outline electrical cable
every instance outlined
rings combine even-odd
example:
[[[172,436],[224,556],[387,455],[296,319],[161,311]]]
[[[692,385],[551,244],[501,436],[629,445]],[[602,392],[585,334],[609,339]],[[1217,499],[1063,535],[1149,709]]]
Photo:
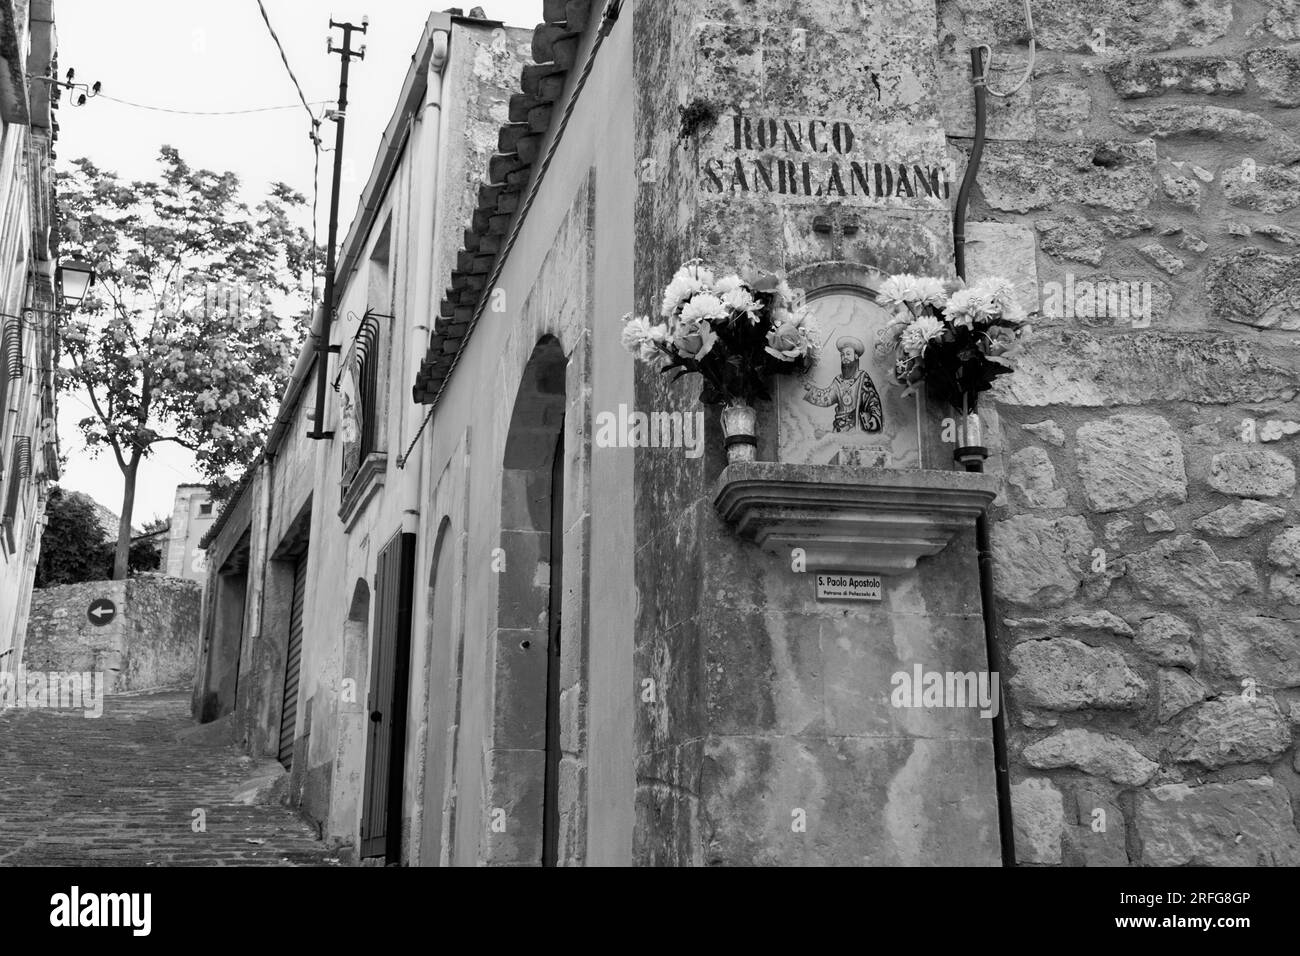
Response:
[[[270,20],[269,15],[262,0],[257,0],[259,10],[272,39],[278,49],[286,70],[298,94],[304,108],[312,118],[314,124],[319,125],[317,121],[288,60],[287,55],[279,38]]]
[[[300,108],[299,102],[285,105],[229,110],[206,111],[198,110],[187,110],[148,105],[111,96],[101,93],[97,98],[106,100],[130,107],[155,112],[177,115],[215,117],[245,115],[277,111],[294,110]],[[331,101],[317,101],[311,105],[319,106],[328,105]]]
[[[1029,0],[1024,0],[1024,10],[1029,36],[1029,62],[1024,74],[1018,83],[1009,90],[1005,91],[997,91],[987,84],[992,63],[992,48],[986,44],[981,44],[974,49],[983,49],[987,55],[982,75],[975,78],[976,85],[982,84],[990,95],[1000,98],[1008,98],[1020,90],[1032,77],[1036,56],[1036,48],[1035,33]]]
[[[321,143],[319,132],[321,121],[313,112],[290,64],[285,50],[271,22],[263,0],[257,0],[260,13],[270,35],[278,50],[285,68],[312,123],[310,138],[313,144],[314,156],[311,249],[311,307],[310,312],[313,322],[318,298],[317,289],[318,272],[317,267],[319,180],[319,174]],[[319,101],[314,105],[321,105],[328,101]],[[311,337],[310,326],[307,337]]]

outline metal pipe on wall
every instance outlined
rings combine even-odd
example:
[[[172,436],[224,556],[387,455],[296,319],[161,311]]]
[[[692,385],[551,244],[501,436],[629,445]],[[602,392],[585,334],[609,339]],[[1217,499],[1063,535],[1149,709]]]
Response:
[[[955,266],[957,275],[964,280],[966,276],[966,221],[971,191],[977,175],[985,141],[987,110],[987,93],[984,64],[984,48],[977,47],[971,50],[971,64],[975,106],[975,129],[971,153],[957,198],[953,225]],[[992,720],[992,727],[1001,852],[1004,867],[1016,865],[1006,737],[1005,708],[999,704]],[[1001,674],[1001,654],[996,638],[997,619],[992,576],[992,559],[987,516],[982,512],[976,520],[976,546],[987,664],[992,673]]]
[[[418,160],[411,168],[416,171],[419,200],[415,219],[416,253],[414,258],[415,292],[407,307],[410,339],[406,349],[407,357],[404,384],[414,383],[427,349],[431,320],[437,307],[434,297],[434,255],[436,243],[439,158],[442,120],[442,83],[449,52],[449,33],[440,29],[432,34],[432,48],[427,72],[424,102],[418,117],[420,132]],[[423,454],[416,453],[413,469],[404,476],[402,484],[402,530],[411,533],[417,533],[423,492]],[[400,433],[403,448],[414,441],[417,430],[421,425],[418,406],[410,402],[401,402],[403,426]]]

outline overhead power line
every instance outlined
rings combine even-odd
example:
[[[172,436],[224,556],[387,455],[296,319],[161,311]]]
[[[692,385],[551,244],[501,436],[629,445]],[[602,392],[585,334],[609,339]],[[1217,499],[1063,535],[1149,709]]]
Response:
[[[295,103],[284,105],[231,110],[190,110],[148,105],[118,98],[101,93],[98,98],[111,101],[123,105],[139,109],[170,114],[196,116],[231,116],[299,109],[301,104]],[[314,105],[318,106],[327,105],[333,101],[317,101]]]
[[[262,0],[257,0],[260,12],[272,39],[278,49],[286,70],[298,94],[303,106],[311,117],[313,122],[313,129],[319,122],[314,115],[288,60],[287,55],[279,38],[270,20],[268,13]]]
[[[319,192],[319,168],[321,145],[319,130],[322,120],[315,115],[290,64],[285,50],[271,22],[263,0],[257,0],[259,11],[303,106],[311,120],[310,138],[312,142],[314,151],[311,252],[311,299],[313,316],[309,321],[313,322],[317,298],[316,282],[317,278],[316,256],[317,248],[317,227]]]

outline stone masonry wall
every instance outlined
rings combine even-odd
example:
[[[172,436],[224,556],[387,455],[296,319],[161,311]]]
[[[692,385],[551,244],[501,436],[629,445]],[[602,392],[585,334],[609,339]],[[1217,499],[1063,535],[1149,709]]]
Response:
[[[1295,497],[1295,461],[1300,445],[1300,377],[1300,6],[1292,0],[1038,0],[1034,5],[1039,56],[1029,85],[1009,100],[991,100],[988,144],[973,206],[973,259],[1026,264],[1033,249],[1042,312],[1036,343],[1019,373],[996,392],[1007,482],[992,532],[1009,704],[1008,725],[1018,862],[1051,865],[1295,865],[1300,859],[1294,804],[1300,797],[1296,732],[1300,724],[1300,540]],[[974,42],[994,45],[994,88],[1010,87],[1028,62],[1020,0],[941,0],[939,39],[949,96],[947,127],[954,148],[968,152],[972,110],[967,51]],[[1150,289],[1150,315],[1121,300],[1124,289]]]
[[[23,666],[29,671],[106,671],[105,688],[117,693],[188,684],[193,679],[202,588],[192,582],[162,577],[140,577],[124,581],[91,582],[34,590]],[[100,598],[110,599],[116,606],[116,617],[104,626],[93,625],[87,615],[91,603]]]

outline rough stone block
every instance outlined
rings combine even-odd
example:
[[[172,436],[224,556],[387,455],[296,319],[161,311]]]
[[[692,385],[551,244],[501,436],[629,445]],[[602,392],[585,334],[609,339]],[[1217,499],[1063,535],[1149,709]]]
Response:
[[[1059,864],[1062,860],[1062,836],[1065,824],[1063,796],[1050,780],[1043,778],[1029,778],[1011,786],[1012,814],[1017,862],[1032,864]]]
[[[1054,420],[1048,419],[1038,423],[1023,424],[1021,427],[1045,441],[1057,447],[1063,447],[1065,440],[1065,433]]]
[[[1170,275],[1177,276],[1185,270],[1185,264],[1184,260],[1175,255],[1159,243],[1151,242],[1141,246],[1138,251],[1158,268]]]
[[[1166,723],[1190,707],[1206,699],[1211,693],[1200,681],[1181,670],[1175,669],[1161,669],[1157,675],[1158,718],[1161,723]]]
[[[1211,605],[1230,600],[1237,595],[1258,590],[1258,579],[1254,569],[1249,563],[1220,560],[1208,543],[1188,535],[1181,535],[1160,541],[1146,551],[1128,557],[1128,580],[1137,595],[1147,600],[1178,606],[1194,606]]]
[[[1192,667],[1198,662],[1196,652],[1190,643],[1193,635],[1192,628],[1181,619],[1167,614],[1156,614],[1140,622],[1134,644],[1150,659],[1161,664]]]
[[[1063,862],[1067,865],[1080,865],[1088,867],[1121,867],[1130,865],[1126,845],[1126,819],[1121,809],[1100,786],[1091,785],[1075,789],[1076,818],[1065,830],[1065,852]]]
[[[1266,253],[1255,246],[1212,258],[1205,276],[1205,294],[1214,316],[1227,321],[1269,329],[1300,330],[1300,254],[1288,256]]]
[[[1290,108],[1300,107],[1300,48],[1283,48],[1274,47],[1251,50],[1246,57],[1251,72],[1264,98],[1273,105]]]
[[[1204,47],[1224,37],[1233,23],[1233,7],[1218,0],[1189,0],[1175,4],[1158,0],[1134,0],[1119,7],[1111,0],[1080,0],[1074,3],[1045,5],[1034,9],[1034,26],[1039,50],[1118,55],[1158,51],[1185,46]],[[999,45],[1024,44],[1028,38],[1022,4],[1011,0],[946,0],[941,6],[941,22],[946,29],[969,41]],[[1270,0],[1279,5],[1293,0]],[[1279,20],[1286,14],[1279,10]]]
[[[1070,218],[1066,219],[1039,219],[1034,224],[1039,236],[1041,250],[1048,255],[1098,266],[1103,255],[1104,241],[1101,230],[1096,224],[1086,219]]]
[[[1237,612],[1217,615],[1205,621],[1198,639],[1202,665],[1208,675],[1236,686],[1246,679],[1253,679],[1264,689],[1300,687],[1300,622],[1253,614]]]
[[[1182,783],[1159,786],[1142,795],[1139,801],[1136,826],[1143,845],[1142,862],[1148,866],[1294,866],[1300,863],[1300,836],[1296,832],[1291,804],[1285,789],[1266,776],[1254,779],[1195,787]]]
[[[1286,165],[1300,159],[1300,143],[1277,126],[1257,114],[1235,109],[1192,103],[1180,103],[1131,108],[1117,108],[1111,111],[1111,119],[1121,127],[1133,133],[1160,138],[1197,138],[1226,141],[1235,144],[1246,142],[1260,144],[1268,157]]]
[[[1088,123],[1091,117],[1093,97],[1086,88],[1066,83],[1056,82],[1039,92],[1036,101],[1036,117],[1040,129],[1077,135]]]
[[[1246,90],[1246,72],[1237,61],[1220,57],[1197,56],[1193,57],[1163,57],[1130,57],[1107,64],[1105,73],[1116,93],[1121,99],[1128,99],[1160,96],[1170,91],[1211,95],[1240,93]]]
[[[1013,696],[1030,706],[1057,711],[1073,711],[1091,708],[1114,709],[1136,709],[1145,701],[1148,689],[1145,681],[1132,669],[1119,651],[1109,647],[1093,648],[1074,639],[1060,638],[1021,643],[1011,650],[1009,659],[1016,672],[1011,684]]]
[[[1045,450],[1037,446],[1030,446],[1014,453],[1007,461],[1007,483],[1016,489],[1020,498],[1028,507],[1043,508],[1064,508],[1067,502],[1066,490],[1055,487],[1055,470]]]
[[[1300,206],[1300,171],[1282,166],[1257,163],[1252,161],[1224,169],[1221,180],[1224,197],[1232,206],[1270,214],[1278,214]],[[1268,225],[1257,228],[1267,234]]]
[[[1295,467],[1290,458],[1274,450],[1259,448],[1246,448],[1213,455],[1207,477],[1208,485],[1220,493],[1245,498],[1264,498],[1291,497],[1295,487]]]
[[[1193,522],[1194,529],[1208,535],[1227,538],[1239,538],[1246,537],[1263,528],[1279,523],[1286,515],[1285,509],[1251,499],[1247,499],[1237,503],[1227,505],[1205,515]]]
[[[1021,756],[1028,765],[1040,769],[1075,768],[1090,774],[1104,777],[1124,786],[1140,786],[1150,780],[1158,768],[1158,764],[1142,755],[1131,743],[1117,736],[1080,729],[1067,729],[1038,741],[1024,749]]]
[[[1075,203],[1092,207],[1127,212],[1146,207],[1153,197],[1154,183],[1151,175],[1156,157],[1155,143],[1150,140],[1136,143],[1127,142],[1050,144],[1029,142],[995,142],[987,145],[978,181],[981,191],[990,207],[998,211],[1022,213],[1059,207],[1063,203]]]
[[[1263,0],[1267,11],[1263,19],[1252,28],[1250,36],[1266,35],[1284,40],[1300,40],[1300,0]]]
[[[1259,761],[1270,762],[1284,752],[1291,744],[1291,731],[1275,701],[1270,697],[1247,698],[1239,694],[1208,701],[1200,705],[1182,724],[1170,745],[1170,755],[1179,763],[1194,763],[1208,769]]]
[[[1124,336],[1099,336],[1087,331],[1058,329],[1041,332],[1028,343],[1014,375],[1000,377],[992,393],[998,401],[1035,408],[1054,405],[1096,407],[1182,401],[1213,405],[1288,399],[1297,392],[1300,368],[1292,369],[1297,359],[1285,351],[1253,345],[1236,336],[1172,334],[1149,330]]]
[[[994,524],[991,534],[995,565],[995,588],[1000,597],[1017,603],[1050,606],[1062,604],[1074,597],[1083,579],[1082,565],[1092,546],[1093,536],[1083,518],[1077,517],[1050,519],[1021,515]]]
[[[1113,512],[1141,504],[1167,501],[1182,502],[1187,500],[1187,481],[1181,444],[1174,430],[1164,418],[1150,415],[1123,414],[1082,425],[1076,433],[1075,453],[1089,506],[1097,512]]]
[[[1034,230],[1025,225],[988,222],[974,222],[967,225],[967,273],[970,278],[995,275],[1004,278],[1012,284],[1016,292],[1017,300],[1027,312],[1039,308],[1039,287],[1036,263],[1036,243]]]

